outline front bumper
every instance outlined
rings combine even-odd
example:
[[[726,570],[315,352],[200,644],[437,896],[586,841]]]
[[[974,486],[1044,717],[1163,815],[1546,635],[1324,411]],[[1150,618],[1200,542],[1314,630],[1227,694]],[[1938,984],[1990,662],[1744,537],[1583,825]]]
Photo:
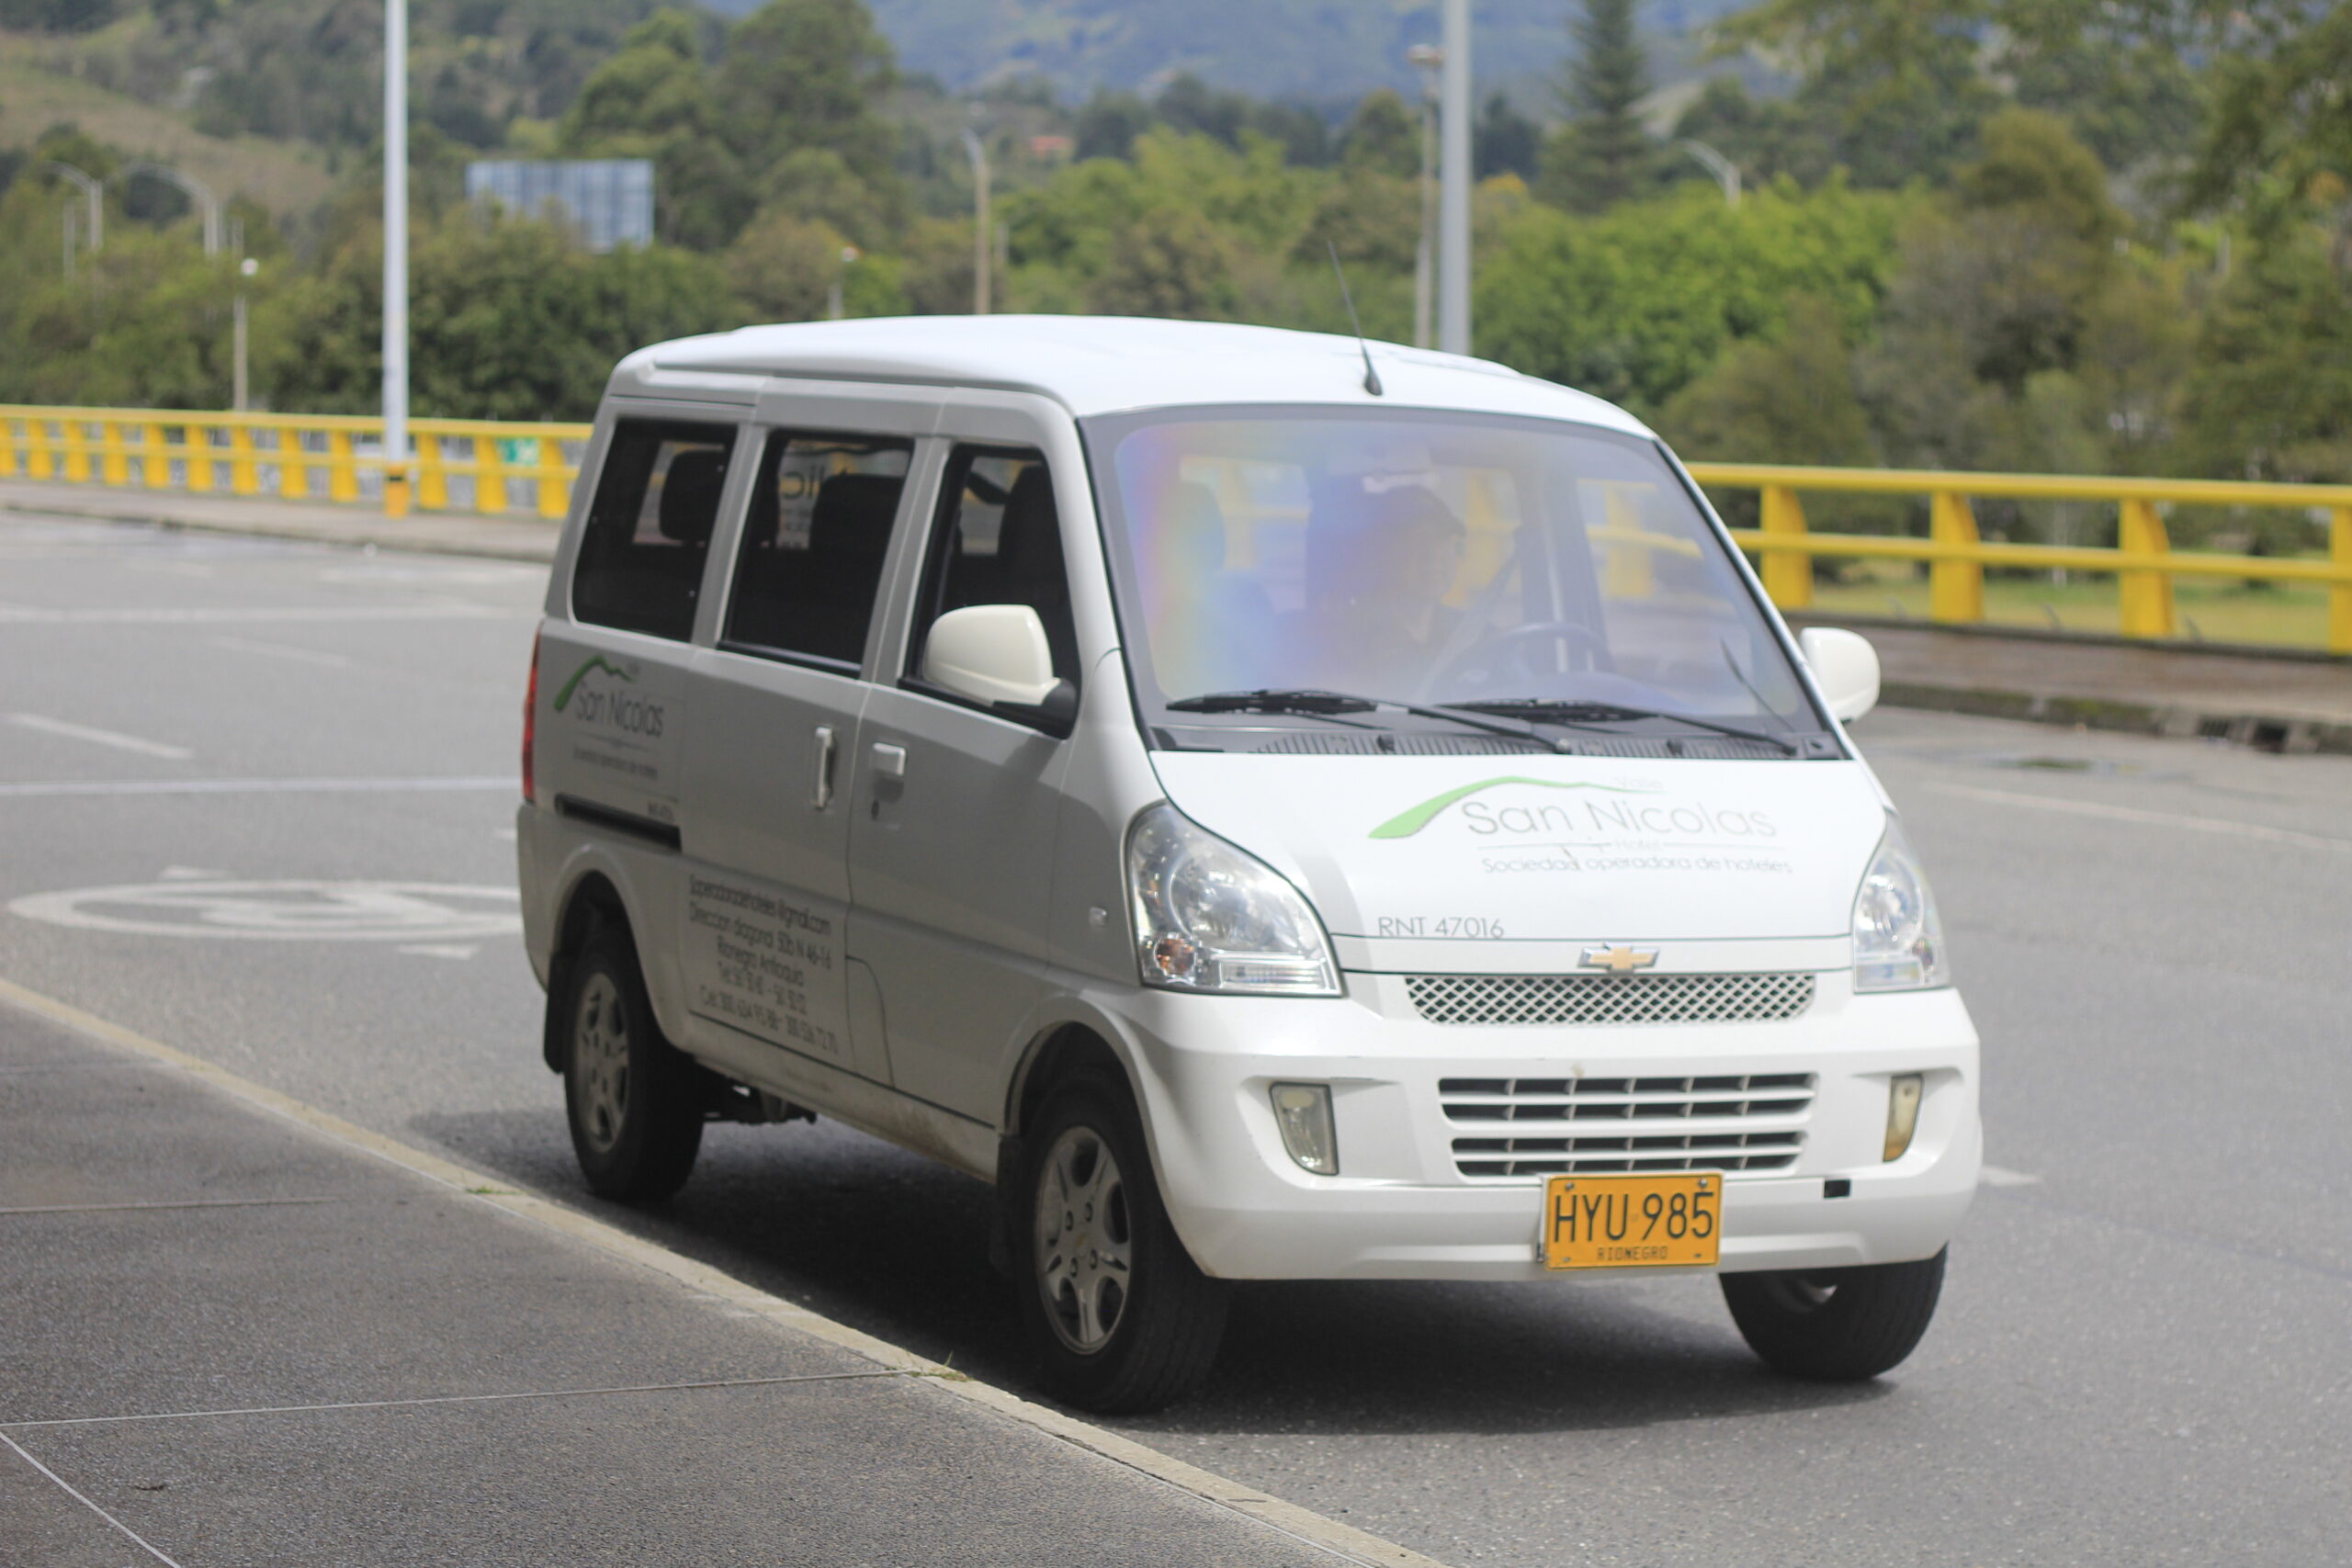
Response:
[[[1592,1027],[1448,1026],[1416,1017],[1396,976],[1351,974],[1346,999],[1318,1000],[1184,996],[1136,988],[1090,998],[1128,1047],[1164,1200],[1180,1235],[1204,1270],[1224,1278],[1520,1280],[1547,1277],[1537,1251],[1543,1179],[1468,1177],[1456,1168],[1455,1139],[1495,1129],[1449,1121],[1438,1091],[1442,1078],[1589,1078],[1804,1073],[1815,1079],[1801,1146],[1786,1169],[1726,1173],[1721,1271],[1824,1268],[1915,1260],[1941,1249],[1973,1201],[1981,1157],[1977,1035],[1955,990],[1855,997],[1843,974],[1822,975],[1815,1005],[1789,1021]],[[1274,1081],[1331,1084],[1341,1173],[1319,1178],[1296,1168],[1283,1150],[1266,1095]],[[1883,1159],[1889,1077],[1913,1072],[1928,1079],[1917,1130],[1909,1151],[1893,1163]],[[1600,1270],[1605,1277],[1693,1269]],[[1830,1198],[1833,1179],[1849,1190]]]

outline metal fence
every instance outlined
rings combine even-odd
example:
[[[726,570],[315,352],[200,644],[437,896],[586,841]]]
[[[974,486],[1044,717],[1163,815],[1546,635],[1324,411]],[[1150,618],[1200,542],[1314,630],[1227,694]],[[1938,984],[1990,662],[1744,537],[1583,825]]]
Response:
[[[1950,625],[1984,620],[1986,568],[2075,570],[2115,577],[2123,635],[2159,640],[2179,633],[2173,585],[2179,577],[2319,584],[2327,590],[2326,649],[2352,655],[2352,486],[1838,468],[1699,462],[1690,472],[1710,491],[1755,491],[1760,527],[1732,530],[1740,546],[1757,558],[1767,592],[1785,610],[1812,604],[1815,557],[1928,562],[1930,620]],[[318,416],[0,405],[0,477],[356,503],[382,494],[381,421],[369,416]],[[414,502],[422,509],[563,516],[590,425],[420,419],[413,421]],[[2327,553],[2312,558],[2172,549],[2164,516],[2177,505],[2291,509],[2325,521]],[[2113,548],[1987,540],[1980,536],[1974,503],[1986,500],[2090,503],[2115,508],[2119,545]],[[1928,535],[1825,533],[1809,528],[1801,497],[1809,494],[1877,495],[1927,503]]]

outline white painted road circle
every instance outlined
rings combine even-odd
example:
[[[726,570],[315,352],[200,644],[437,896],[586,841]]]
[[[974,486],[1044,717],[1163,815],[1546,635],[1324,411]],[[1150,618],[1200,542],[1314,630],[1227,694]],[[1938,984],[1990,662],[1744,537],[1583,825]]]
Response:
[[[471,940],[520,933],[519,897],[514,888],[399,882],[349,881],[180,881],[33,894],[9,903],[13,914],[62,926],[123,933],[180,937],[289,941],[386,941],[411,943]]]

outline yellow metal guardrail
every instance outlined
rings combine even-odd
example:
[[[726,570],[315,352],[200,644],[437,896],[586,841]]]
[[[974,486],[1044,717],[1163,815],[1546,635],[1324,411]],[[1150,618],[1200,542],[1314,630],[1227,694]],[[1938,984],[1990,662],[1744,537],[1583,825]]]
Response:
[[[356,503],[382,489],[382,421],[374,417],[0,405],[0,477]],[[590,425],[417,419],[409,423],[416,450],[410,470],[416,506],[499,515],[519,511],[549,519],[563,517]]]
[[[2118,578],[2121,630],[2128,637],[2164,638],[2177,635],[2172,581],[2183,576],[2324,584],[2329,593],[2326,646],[2331,652],[2352,653],[2352,486],[1838,468],[1693,462],[1690,472],[1704,487],[1758,491],[1760,527],[1732,531],[1742,547],[1757,557],[1767,592],[1782,609],[1802,609],[1811,603],[1815,556],[1928,561],[1930,614],[1933,621],[1962,625],[1985,619],[1984,569],[1997,566],[2110,573]],[[2161,508],[2173,504],[2293,509],[2328,514],[2329,557],[2319,560],[2171,549]],[[1972,502],[1983,499],[2102,502],[2119,509],[2119,548],[2018,544],[1980,539]],[[1806,491],[1928,499],[1928,537],[1810,532],[1799,497]]]
[[[2121,629],[2127,637],[2159,639],[2177,635],[2173,583],[2178,576],[2324,584],[2328,591],[2327,649],[2352,654],[2352,486],[1692,463],[1690,471],[1704,487],[1758,492],[1760,527],[1732,531],[1740,546],[1757,557],[1767,591],[1782,609],[1803,609],[1812,602],[1814,557],[1928,561],[1930,619],[1958,625],[1984,619],[1984,569],[1991,566],[2090,571],[2118,578]],[[381,420],[370,417],[0,405],[0,477],[358,503],[382,486]],[[523,510],[550,520],[564,515],[590,425],[420,419],[410,423],[418,451],[412,469],[416,506],[493,514]],[[2318,560],[2171,549],[2161,509],[2177,504],[2294,509],[2328,515],[2329,555]],[[2119,548],[2021,544],[1981,539],[1972,503],[1987,499],[2108,503],[2119,509]],[[1927,537],[1812,532],[1799,497],[1809,492],[1927,498],[1930,527]]]

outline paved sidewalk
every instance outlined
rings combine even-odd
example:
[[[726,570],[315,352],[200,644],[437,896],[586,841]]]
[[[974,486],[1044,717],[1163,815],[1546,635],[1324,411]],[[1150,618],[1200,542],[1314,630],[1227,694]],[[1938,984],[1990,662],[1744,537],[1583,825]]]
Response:
[[[220,1092],[189,1070],[107,1044],[0,1000],[0,1560],[12,1568],[114,1568],[120,1564],[1292,1564],[1426,1562],[1395,1548],[1353,1556],[1181,1488],[1074,1438],[924,1376],[795,1330],[718,1296]]]
[[[2172,646],[2150,647],[2082,637],[1962,631],[1906,625],[1860,625],[1882,654],[1887,704],[2172,736],[2204,736],[2286,751],[2352,751],[2352,658],[2266,656]],[[395,523],[366,508],[10,479],[0,481],[0,512],[134,522],[205,531],[540,562],[551,560],[558,529],[537,518],[492,518],[453,513],[420,513]],[[1806,625],[1836,617],[1796,616]]]

